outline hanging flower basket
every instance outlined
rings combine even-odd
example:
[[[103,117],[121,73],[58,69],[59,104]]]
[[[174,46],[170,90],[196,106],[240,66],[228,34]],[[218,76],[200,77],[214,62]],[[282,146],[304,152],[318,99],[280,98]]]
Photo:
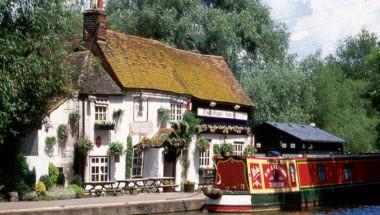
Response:
[[[208,125],[205,124],[201,125],[196,128],[199,133],[211,133],[230,134],[243,134],[250,135],[251,133],[251,128],[248,126],[235,126],[217,125]]]
[[[101,121],[99,122],[95,122],[95,128],[99,130],[114,130],[115,126],[116,125],[112,122],[106,121]]]

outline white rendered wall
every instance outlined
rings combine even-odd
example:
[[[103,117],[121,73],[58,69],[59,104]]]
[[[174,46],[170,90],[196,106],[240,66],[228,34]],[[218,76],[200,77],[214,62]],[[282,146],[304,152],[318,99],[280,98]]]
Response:
[[[55,166],[63,168],[64,176],[65,174],[66,183],[73,177],[73,172],[74,144],[76,140],[76,134],[71,132],[71,128],[69,126],[69,114],[74,111],[78,111],[78,100],[74,98],[65,101],[61,104],[46,117],[48,122],[49,126],[42,125],[42,128],[32,133],[33,137],[24,138],[21,144],[21,150],[31,144],[38,144],[38,154],[34,155],[26,156],[27,162],[31,170],[34,168],[36,172],[36,181],[43,175],[48,175],[48,167],[49,163],[53,163]],[[62,146],[59,145],[58,140],[54,147],[52,155],[48,155],[45,150],[45,141],[47,137],[55,136],[57,140],[57,128],[62,124],[67,125],[69,130],[69,136],[65,144]]]
[[[90,96],[79,102],[75,99],[66,101],[50,114],[50,120],[53,127],[45,131],[44,127],[39,130],[35,135],[25,139],[24,144],[34,144],[38,143],[38,156],[28,156],[27,160],[31,169],[35,167],[37,175],[37,179],[42,175],[47,174],[47,167],[49,162],[53,162],[56,166],[63,167],[67,181],[70,180],[73,174],[73,159],[74,144],[76,141],[77,136],[70,136],[62,153],[58,150],[58,146],[56,146],[52,157],[47,156],[44,150],[46,137],[56,135],[56,129],[61,124],[68,124],[68,117],[70,112],[78,111],[80,116],[79,125],[79,136],[83,136],[94,142],[94,147],[89,153],[86,162],[84,176],[84,181],[90,181],[90,156],[109,156],[110,179],[111,180],[120,180],[125,178],[125,167],[126,153],[121,155],[118,163],[114,163],[114,156],[109,155],[109,143],[116,141],[121,142],[126,150],[128,135],[131,135],[133,145],[138,144],[143,137],[151,138],[160,128],[160,122],[157,109],[162,108],[170,109],[170,103],[181,103],[183,108],[181,113],[185,112],[187,98],[164,94],[157,93],[139,92],[130,91],[121,96],[97,97],[99,98],[108,98],[107,121],[112,121],[112,112],[121,109],[123,113],[117,122],[114,130],[108,131],[102,131],[95,129],[95,104],[97,96]],[[150,149],[146,151],[144,156],[143,177],[159,177],[163,176],[164,162],[162,148],[158,149]],[[210,154],[210,167],[212,167],[213,148],[213,144],[240,142],[247,144],[251,144],[251,137],[244,135],[203,134],[203,138],[211,139]],[[199,152],[195,146],[195,137],[189,147],[189,156],[190,164],[188,172],[188,179],[197,183],[199,178],[198,172],[199,168]],[[148,101],[147,114],[146,122],[136,122],[134,119],[134,98],[139,96]],[[181,155],[177,158],[175,179],[177,184],[182,184],[182,159]],[[97,136],[101,136],[102,142],[100,147],[95,146]]]

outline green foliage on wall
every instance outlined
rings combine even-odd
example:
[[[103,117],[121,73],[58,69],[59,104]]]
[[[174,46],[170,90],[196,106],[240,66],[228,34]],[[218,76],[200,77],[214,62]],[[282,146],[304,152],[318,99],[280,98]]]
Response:
[[[125,175],[127,179],[131,178],[132,164],[133,154],[133,150],[132,137],[129,135],[128,134],[127,141],[126,158],[126,166]]]

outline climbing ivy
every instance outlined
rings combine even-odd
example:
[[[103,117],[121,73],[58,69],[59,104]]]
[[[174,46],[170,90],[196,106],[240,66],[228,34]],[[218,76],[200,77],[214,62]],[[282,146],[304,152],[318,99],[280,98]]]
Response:
[[[132,161],[133,156],[133,152],[132,137],[129,135],[128,134],[127,141],[126,158],[126,171],[125,175],[127,179],[131,177]]]

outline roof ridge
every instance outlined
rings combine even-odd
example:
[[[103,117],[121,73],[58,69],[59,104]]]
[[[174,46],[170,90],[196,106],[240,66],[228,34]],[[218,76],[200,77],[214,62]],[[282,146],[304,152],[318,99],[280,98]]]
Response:
[[[114,31],[109,29],[106,30],[117,34],[122,34],[128,37],[133,38],[140,39],[164,46],[167,48],[174,49],[174,50],[190,54],[195,55],[202,57],[212,58],[222,60],[224,60],[224,57],[220,55],[211,55],[199,53],[194,52],[173,47],[163,42],[159,41],[155,39],[143,37],[135,35],[128,34],[121,32]]]

